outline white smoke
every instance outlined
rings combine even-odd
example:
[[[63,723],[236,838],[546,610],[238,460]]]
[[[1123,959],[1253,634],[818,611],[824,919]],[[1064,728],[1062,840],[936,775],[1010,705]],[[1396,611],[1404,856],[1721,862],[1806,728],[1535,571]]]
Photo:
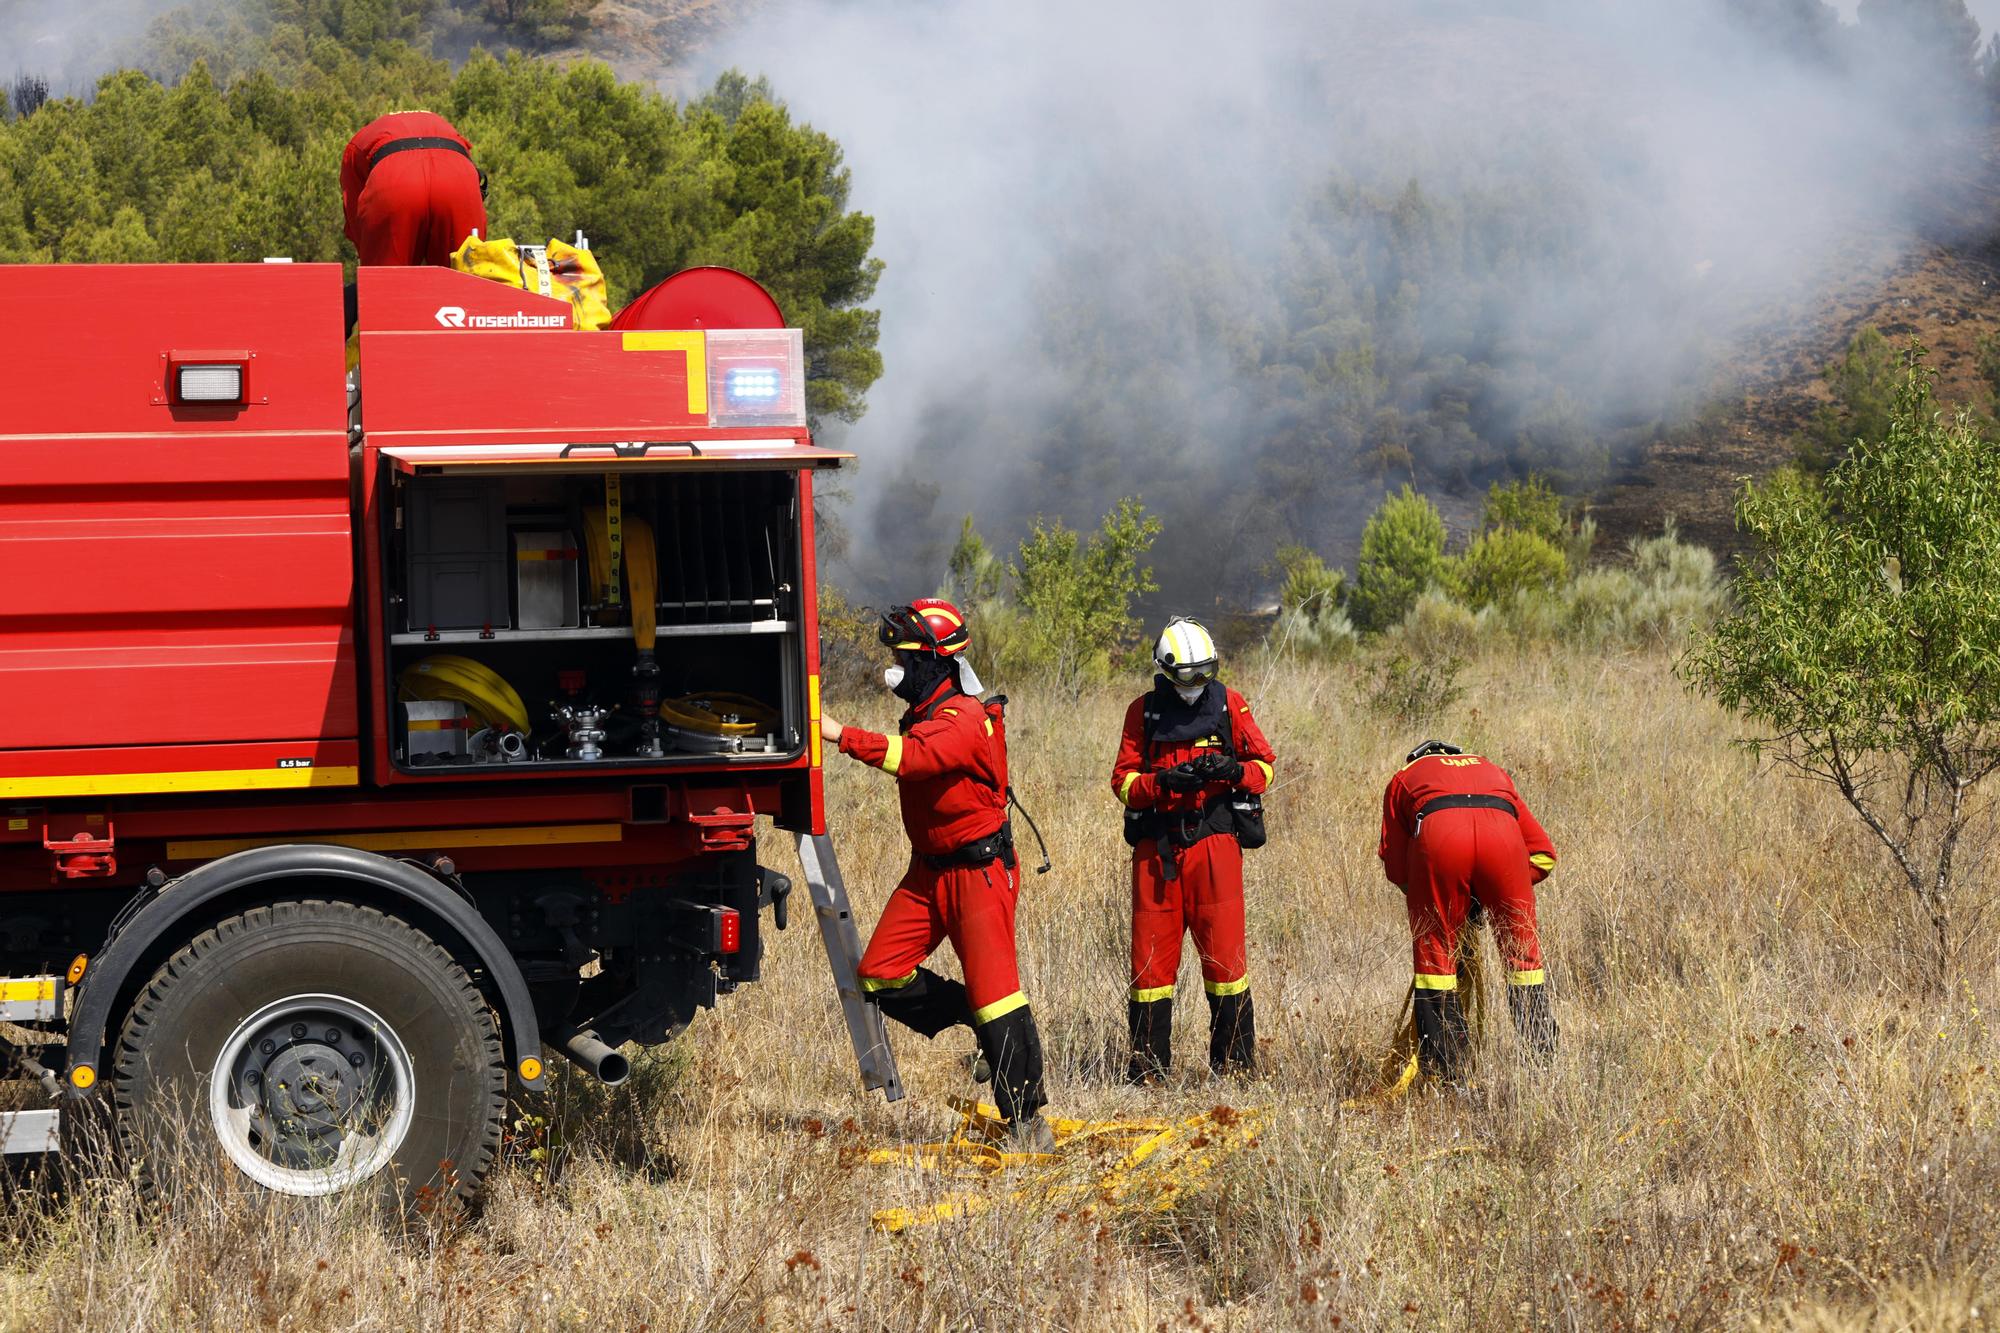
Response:
[[[1829,19],[1830,51],[1791,39],[1779,0],[1383,0],[1374,4],[1279,0],[796,0],[767,7],[712,54],[713,63],[765,74],[796,113],[838,138],[854,171],[854,205],[876,216],[885,372],[848,439],[863,455],[851,517],[858,540],[852,576],[867,585],[924,577],[965,511],[1002,538],[1037,511],[1088,524],[1116,495],[1138,491],[1172,519],[1164,573],[1249,584],[1279,535],[1307,536],[1337,554],[1357,529],[1365,477],[1315,524],[1255,494],[1258,466],[1312,434],[1312,422],[1272,422],[1257,329],[1298,329],[1311,296],[1288,288],[1307,249],[1340,255],[1368,242],[1300,219],[1327,181],[1391,196],[1412,180],[1441,207],[1500,198],[1538,198],[1550,236],[1482,236],[1469,254],[1464,304],[1425,293],[1433,341],[1491,320],[1495,371],[1505,378],[1508,346],[1534,347],[1538,371],[1561,388],[1538,403],[1488,405],[1494,432],[1571,401],[1592,433],[1639,426],[1699,403],[1736,344],[1839,266],[1876,261],[1941,226],[1937,168],[1969,157],[1964,136],[1981,122],[1975,99],[1921,95],[1948,82],[1944,68],[1898,67]]]

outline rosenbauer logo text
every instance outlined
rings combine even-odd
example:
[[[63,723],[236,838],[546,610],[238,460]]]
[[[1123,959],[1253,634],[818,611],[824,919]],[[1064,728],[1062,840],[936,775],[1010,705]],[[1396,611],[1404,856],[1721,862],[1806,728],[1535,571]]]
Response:
[[[566,314],[537,315],[519,311],[504,315],[469,314],[464,308],[455,306],[442,306],[434,314],[439,325],[446,328],[509,329],[567,328],[571,318]]]

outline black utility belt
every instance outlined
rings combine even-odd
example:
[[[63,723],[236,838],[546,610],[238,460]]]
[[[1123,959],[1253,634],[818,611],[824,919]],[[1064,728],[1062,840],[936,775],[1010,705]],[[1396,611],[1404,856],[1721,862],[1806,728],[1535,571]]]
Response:
[[[1123,829],[1127,844],[1136,848],[1149,839],[1166,848],[1187,849],[1212,836],[1233,835],[1248,849],[1262,846],[1265,838],[1261,796],[1238,790],[1212,799],[1200,811],[1170,812],[1156,809],[1126,810]]]
[[[929,868],[936,871],[967,867],[980,868],[999,860],[1009,869],[1013,869],[1017,863],[1011,826],[1009,821],[992,834],[941,855],[923,855],[919,858]]]
[[[1456,794],[1437,797],[1428,802],[1416,811],[1416,826],[1419,831],[1423,820],[1434,813],[1446,810],[1469,809],[1489,809],[1503,811],[1509,815],[1518,818],[1518,811],[1515,805],[1506,799],[1490,795]]]
[[[470,160],[472,155],[466,146],[454,139],[438,136],[418,136],[390,141],[375,151],[369,159],[370,170],[386,157],[400,152],[433,149],[439,149],[454,152]]]

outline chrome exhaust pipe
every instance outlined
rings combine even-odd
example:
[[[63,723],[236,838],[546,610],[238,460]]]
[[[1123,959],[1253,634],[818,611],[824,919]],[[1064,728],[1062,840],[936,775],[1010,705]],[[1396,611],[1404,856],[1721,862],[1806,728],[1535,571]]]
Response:
[[[629,1078],[631,1070],[629,1059],[603,1042],[593,1030],[568,1029],[559,1035],[555,1044],[571,1062],[607,1086],[620,1086]]]

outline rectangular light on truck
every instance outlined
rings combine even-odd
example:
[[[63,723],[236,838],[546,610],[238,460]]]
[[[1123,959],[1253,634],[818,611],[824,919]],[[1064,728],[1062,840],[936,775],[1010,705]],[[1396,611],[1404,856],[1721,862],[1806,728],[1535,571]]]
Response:
[[[750,330],[711,330],[706,333],[710,425],[717,428],[740,427],[805,426],[803,350],[801,332],[795,329],[754,329]]]
[[[180,403],[239,404],[244,401],[244,366],[240,363],[194,363],[175,366],[175,400]]]

